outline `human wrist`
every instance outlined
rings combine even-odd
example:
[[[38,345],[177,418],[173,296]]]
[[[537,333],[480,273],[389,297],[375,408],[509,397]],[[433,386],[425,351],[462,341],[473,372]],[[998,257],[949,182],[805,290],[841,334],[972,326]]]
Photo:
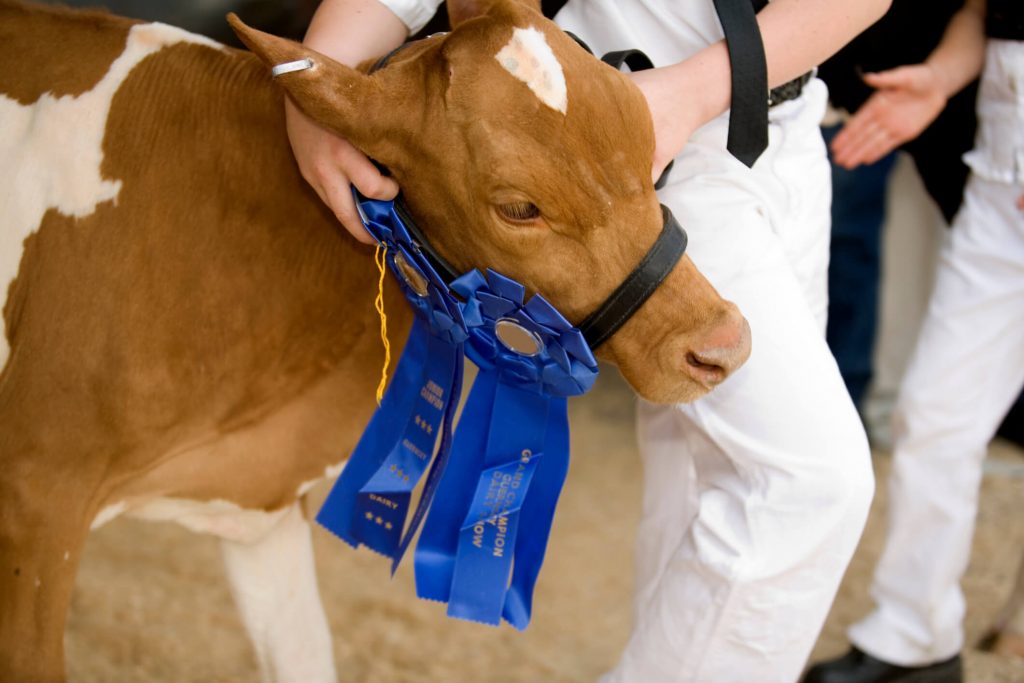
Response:
[[[727,50],[724,43],[718,43],[702,50],[690,58],[670,67],[676,99],[679,103],[677,110],[688,119],[692,131],[722,114],[729,108],[731,97],[731,74]]]
[[[943,99],[948,100],[960,90],[964,86],[954,76],[954,70],[950,69],[941,55],[934,55],[924,61],[922,65],[929,71],[930,79],[934,86],[934,91],[936,95],[941,95]]]

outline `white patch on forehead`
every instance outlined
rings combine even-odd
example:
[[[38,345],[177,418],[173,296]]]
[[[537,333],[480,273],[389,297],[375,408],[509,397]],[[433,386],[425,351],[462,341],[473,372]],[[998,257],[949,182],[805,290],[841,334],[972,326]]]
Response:
[[[530,28],[515,28],[510,42],[494,56],[503,68],[528,86],[543,103],[565,115],[567,110],[567,89],[562,66],[546,41],[544,34],[531,26]]]
[[[164,24],[138,24],[130,29],[124,50],[93,89],[77,96],[54,97],[45,93],[33,104],[24,106],[0,93],[0,168],[5,179],[0,186],[0,294],[0,310],[19,268],[25,239],[37,230],[46,211],[54,208],[64,215],[81,218],[93,213],[99,203],[117,198],[122,180],[101,178],[102,145],[112,99],[132,69],[147,56],[166,46],[182,42],[197,43],[220,49],[219,43]],[[5,366],[10,352],[4,319],[0,315],[0,371]]]

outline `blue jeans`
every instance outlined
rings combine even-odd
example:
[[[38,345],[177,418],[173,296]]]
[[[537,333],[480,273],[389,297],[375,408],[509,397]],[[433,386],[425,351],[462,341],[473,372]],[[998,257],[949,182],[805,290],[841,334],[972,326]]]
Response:
[[[873,373],[872,360],[877,322],[881,232],[884,220],[887,182],[895,161],[895,152],[874,163],[849,171],[832,164],[832,229],[828,283],[829,305],[826,337],[852,399],[859,410]],[[821,128],[826,144],[830,144],[841,126]]]

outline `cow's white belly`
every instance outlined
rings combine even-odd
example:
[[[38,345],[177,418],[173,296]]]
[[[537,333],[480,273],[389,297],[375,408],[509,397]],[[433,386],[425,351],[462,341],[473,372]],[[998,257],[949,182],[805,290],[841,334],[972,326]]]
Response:
[[[221,48],[216,42],[164,24],[138,24],[130,30],[124,50],[93,89],[80,95],[56,97],[45,93],[33,104],[24,106],[0,93],[0,168],[8,170],[0,187],[0,296],[0,309],[18,272],[26,238],[37,230],[45,213],[52,208],[64,215],[81,218],[93,213],[99,203],[117,199],[122,180],[101,178],[102,146],[112,99],[132,69],[147,56],[166,46],[182,42],[191,42]],[[10,352],[5,320],[0,317],[0,371],[5,366]],[[32,68],[32,64],[25,64],[15,68]]]
[[[224,539],[241,543],[253,543],[264,537],[281,519],[289,511],[289,507],[271,511],[247,509],[227,500],[200,501],[169,497],[161,497],[142,500],[119,501],[103,508],[94,519],[90,528],[94,530],[122,515],[152,521],[168,521],[175,522],[194,532],[208,534]],[[296,498],[303,496],[316,485],[324,480],[336,478],[344,467],[344,462],[327,467],[323,476],[300,484],[296,491]]]

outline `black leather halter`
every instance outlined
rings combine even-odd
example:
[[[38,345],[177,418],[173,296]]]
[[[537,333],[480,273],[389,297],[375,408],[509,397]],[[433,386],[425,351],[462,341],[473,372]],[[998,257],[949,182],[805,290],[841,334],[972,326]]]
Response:
[[[617,332],[646,301],[674,268],[684,253],[687,245],[687,235],[666,206],[662,205],[663,227],[658,237],[641,261],[600,306],[577,326],[593,351]],[[461,275],[439,254],[428,241],[409,211],[400,194],[393,205],[424,256],[439,275],[449,284]],[[638,70],[652,67],[650,59],[637,49],[607,54],[601,59],[617,69],[625,62],[631,69]],[[370,70],[370,74],[385,67],[393,56],[405,47],[407,43],[380,58]],[[655,185],[658,189],[663,185],[671,168],[671,163]],[[586,51],[591,51],[579,38],[569,33]]]

